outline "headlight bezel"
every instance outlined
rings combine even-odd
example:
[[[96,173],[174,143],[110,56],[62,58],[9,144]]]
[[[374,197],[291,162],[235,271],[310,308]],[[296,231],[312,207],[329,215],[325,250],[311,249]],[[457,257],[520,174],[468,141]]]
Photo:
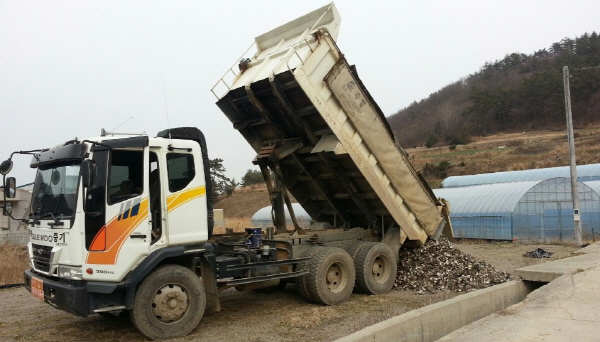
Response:
[[[80,266],[58,265],[58,274],[59,278],[71,280],[83,280],[83,270],[81,266]]]

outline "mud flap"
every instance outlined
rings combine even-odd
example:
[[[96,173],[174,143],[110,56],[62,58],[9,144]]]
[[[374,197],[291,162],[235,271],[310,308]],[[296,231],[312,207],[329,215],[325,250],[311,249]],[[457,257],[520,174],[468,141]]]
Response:
[[[402,245],[407,237],[400,229],[399,227],[392,227],[385,230],[385,235],[382,242],[386,244],[391,248],[395,255],[396,261],[397,262],[399,258],[399,250]]]
[[[217,312],[221,310],[220,300],[218,295],[217,284],[217,280],[215,272],[211,267],[209,262],[203,255],[201,258],[201,277],[204,287],[206,295],[207,303],[207,308]]]
[[[444,219],[440,224],[434,235],[433,234],[432,239],[437,241],[441,235],[442,235],[451,241],[455,241],[454,240],[453,230],[450,218],[450,204],[446,199],[440,198],[438,199],[442,205],[441,207],[438,207]]]

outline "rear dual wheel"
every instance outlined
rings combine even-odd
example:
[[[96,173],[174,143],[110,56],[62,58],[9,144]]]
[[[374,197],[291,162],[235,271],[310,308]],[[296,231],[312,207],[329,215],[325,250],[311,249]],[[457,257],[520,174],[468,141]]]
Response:
[[[395,254],[387,244],[383,243],[364,242],[359,245],[356,250],[354,256],[354,262],[356,274],[356,288],[359,292],[376,295],[386,293],[390,291],[394,283],[397,273],[397,266]]]
[[[314,247],[302,256],[310,258],[308,261],[304,262],[299,265],[299,270],[308,270],[308,273],[298,278],[298,289],[301,295],[314,302],[326,305],[335,305],[344,302],[350,295],[354,286],[355,278],[355,271],[352,259],[348,253],[342,249],[331,247]]]

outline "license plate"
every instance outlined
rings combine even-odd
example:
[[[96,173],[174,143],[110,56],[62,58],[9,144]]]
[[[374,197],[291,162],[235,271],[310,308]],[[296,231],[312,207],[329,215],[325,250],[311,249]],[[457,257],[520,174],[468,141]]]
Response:
[[[44,297],[43,280],[32,277],[31,280],[31,291],[32,295],[39,299],[43,301],[46,299]]]

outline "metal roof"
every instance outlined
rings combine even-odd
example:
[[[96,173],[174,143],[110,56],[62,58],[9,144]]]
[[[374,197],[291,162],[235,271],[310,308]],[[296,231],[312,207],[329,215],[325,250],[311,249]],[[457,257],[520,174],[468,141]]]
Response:
[[[442,188],[433,190],[436,196],[444,198],[450,202],[450,210],[453,216],[464,216],[467,214],[483,214],[497,216],[510,216],[520,199],[532,188],[543,181],[538,179],[537,181],[492,184],[488,184],[457,188]]]
[[[514,171],[509,171],[474,175],[460,176],[452,176],[443,180],[441,184],[443,188],[463,187],[486,184],[504,183],[541,180],[560,177],[570,178],[570,166],[560,167]],[[578,181],[583,182],[600,180],[600,164],[591,164],[587,165],[581,165],[577,167],[577,171]]]

